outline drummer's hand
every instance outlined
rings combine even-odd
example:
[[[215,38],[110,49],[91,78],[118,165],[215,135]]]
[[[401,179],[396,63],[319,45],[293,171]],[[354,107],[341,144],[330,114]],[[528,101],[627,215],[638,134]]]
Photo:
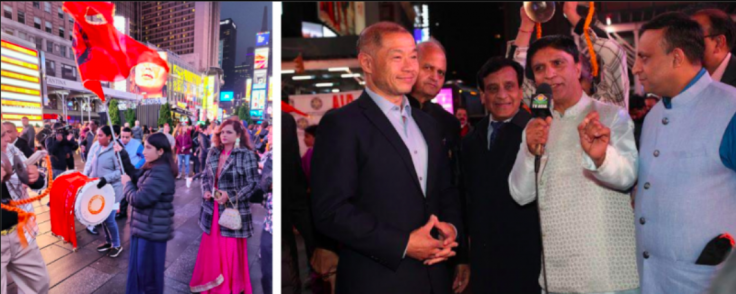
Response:
[[[122,175],[121,177],[121,181],[122,185],[126,185],[127,183],[131,181],[131,180],[130,176],[126,175]]]
[[[28,165],[27,167],[28,179],[30,184],[32,184],[36,182],[39,178],[39,173],[38,168],[34,165]]]
[[[216,199],[220,205],[224,205],[228,200],[229,198],[227,192],[223,190],[219,190],[221,196],[217,199]]]
[[[203,197],[205,200],[209,200],[213,198],[212,193],[208,191],[204,193]]]
[[[121,147],[120,144],[116,143],[115,142],[114,147],[115,152],[121,152],[123,149],[122,145]]]
[[[100,177],[99,180],[99,184],[98,182],[97,187],[98,189],[102,189],[103,186],[107,184],[107,180],[103,177]]]

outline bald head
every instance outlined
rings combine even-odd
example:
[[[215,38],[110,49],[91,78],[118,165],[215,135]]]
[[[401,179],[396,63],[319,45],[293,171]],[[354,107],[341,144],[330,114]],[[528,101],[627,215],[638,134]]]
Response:
[[[436,97],[445,81],[447,65],[445,50],[441,43],[433,38],[428,41],[421,43],[417,46],[419,62],[419,69],[417,81],[412,90],[412,96],[423,103]]]
[[[395,23],[385,21],[383,22],[379,22],[364,29],[361,33],[358,40],[357,47],[358,53],[366,53],[370,55],[375,55],[376,50],[382,46],[382,41],[385,35],[395,33],[403,33],[411,35],[405,28]]]
[[[430,39],[417,45],[417,49],[419,54],[420,59],[424,53],[425,55],[425,52],[439,52],[443,54],[444,55],[446,55],[445,49],[444,47],[440,42],[433,38],[430,38]]]

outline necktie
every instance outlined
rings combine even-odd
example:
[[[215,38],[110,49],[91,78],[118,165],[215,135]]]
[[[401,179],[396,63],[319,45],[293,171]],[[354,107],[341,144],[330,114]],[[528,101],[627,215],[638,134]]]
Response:
[[[500,122],[492,121],[491,124],[493,131],[491,134],[491,136],[489,142],[489,149],[490,151],[490,147],[494,145],[495,139],[496,139],[499,132],[499,130],[504,123],[502,122]]]

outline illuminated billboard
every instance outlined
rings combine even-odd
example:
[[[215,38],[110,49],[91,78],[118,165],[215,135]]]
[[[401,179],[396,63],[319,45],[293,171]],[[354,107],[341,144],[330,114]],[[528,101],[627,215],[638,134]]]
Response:
[[[453,93],[452,88],[442,88],[438,95],[431,101],[440,105],[447,111],[451,114],[454,114],[453,103]]]
[[[248,78],[246,82],[246,91],[245,95],[244,100],[248,102],[250,101],[251,92],[252,88],[252,79]]]
[[[257,38],[256,47],[267,46],[268,46],[270,37],[270,32],[262,32],[257,34]]]
[[[268,66],[269,49],[267,48],[257,48],[255,51],[255,57],[254,68],[257,69],[266,69]]]
[[[144,99],[157,98],[167,98],[167,83],[168,75],[165,68],[150,62],[146,62],[139,64],[131,70],[130,81],[130,87],[129,92],[142,95]],[[158,52],[161,58],[166,61],[168,60],[166,52]],[[164,104],[166,99],[161,99]]]
[[[15,123],[16,127],[22,127],[21,119],[26,116],[32,124],[37,124],[42,125],[42,119],[43,115],[39,63],[39,55],[38,51],[3,40],[0,48],[1,60],[0,66],[1,66],[0,92],[2,109],[1,120]]]
[[[231,102],[233,99],[234,93],[230,91],[231,92],[221,92],[220,95],[220,102]]]
[[[261,110],[265,109],[266,97],[266,91],[264,90],[254,90],[252,93],[251,104],[251,108],[249,109],[256,110]]]
[[[172,92],[179,93],[185,97],[187,101],[193,101],[198,97],[202,96],[202,84],[203,84],[201,76],[176,65],[171,65],[172,72],[171,70],[172,77],[171,84]]]
[[[253,88],[254,90],[261,89],[266,89],[267,83],[267,70],[255,70],[254,73],[253,84]]]
[[[215,118],[216,114],[217,106],[215,102],[215,76],[208,76],[206,79],[205,92],[205,96],[204,98],[205,102],[206,116],[205,120],[210,119],[211,120]]]

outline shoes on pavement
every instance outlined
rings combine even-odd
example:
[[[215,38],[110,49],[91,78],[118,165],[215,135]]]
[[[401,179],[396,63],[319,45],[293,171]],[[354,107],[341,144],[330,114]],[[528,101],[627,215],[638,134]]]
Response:
[[[111,243],[105,243],[105,244],[98,247],[97,250],[99,252],[106,252],[113,248]]]
[[[98,233],[94,228],[95,227],[87,227],[87,232],[93,235],[99,235],[99,231]]]
[[[110,249],[109,257],[115,258],[119,256],[123,250],[123,248],[121,245],[120,247],[114,248],[114,247]]]

